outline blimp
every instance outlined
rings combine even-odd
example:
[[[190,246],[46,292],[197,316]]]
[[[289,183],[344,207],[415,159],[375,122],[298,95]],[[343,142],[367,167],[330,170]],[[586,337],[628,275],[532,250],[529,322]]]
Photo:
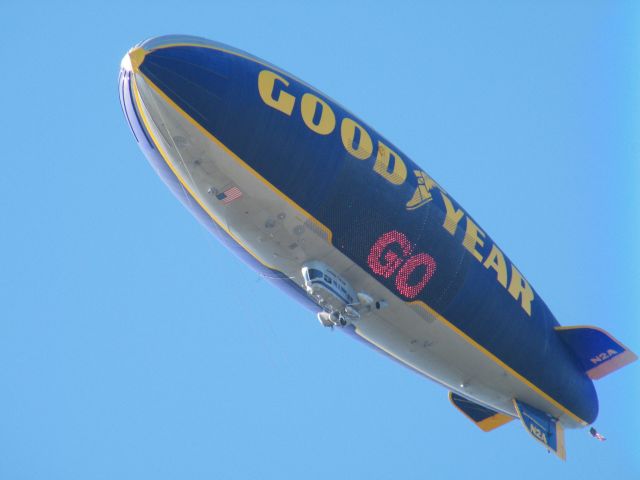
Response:
[[[582,428],[594,423],[599,411],[594,381],[636,360],[638,356],[610,334],[595,326],[562,326],[520,270],[462,206],[420,166],[367,123],[307,83],[268,62],[233,47],[199,37],[174,35],[150,38],[132,48],[122,59],[119,77],[119,99],[132,134],[156,173],[193,215],[228,248],[277,287],[309,308],[322,326],[343,332],[447,389],[451,404],[485,432],[517,419],[532,438],[565,460],[564,428]]]

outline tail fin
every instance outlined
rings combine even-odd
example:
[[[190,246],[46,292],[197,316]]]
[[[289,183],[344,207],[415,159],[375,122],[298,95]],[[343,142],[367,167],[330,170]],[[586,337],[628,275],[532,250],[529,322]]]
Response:
[[[555,330],[567,347],[572,351],[587,375],[592,379],[599,379],[635,361],[638,357],[631,351],[607,332],[596,327],[584,326],[574,326],[570,327],[556,327]]]
[[[503,425],[514,419],[512,417],[498,412],[483,406],[465,398],[453,392],[449,392],[449,398],[453,405],[481,429],[486,432],[490,431]]]
[[[548,414],[522,402],[515,399],[513,399],[514,406],[525,428],[531,435],[536,440],[541,443],[549,450],[554,452],[561,460],[566,460],[566,453],[564,441],[564,431],[561,423]]]

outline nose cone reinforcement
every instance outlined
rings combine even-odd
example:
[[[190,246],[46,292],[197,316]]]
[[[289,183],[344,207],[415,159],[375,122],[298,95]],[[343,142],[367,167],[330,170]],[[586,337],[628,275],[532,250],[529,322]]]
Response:
[[[135,73],[143,59],[145,53],[143,49],[135,47],[126,54],[121,61],[118,86],[120,102],[123,113],[132,132],[141,149],[146,153],[154,150],[153,144],[145,128],[136,104],[134,92],[135,84]]]
[[[140,64],[142,63],[147,52],[141,47],[136,46],[127,52],[123,58],[121,62],[121,69],[125,71],[125,72],[138,71]]]

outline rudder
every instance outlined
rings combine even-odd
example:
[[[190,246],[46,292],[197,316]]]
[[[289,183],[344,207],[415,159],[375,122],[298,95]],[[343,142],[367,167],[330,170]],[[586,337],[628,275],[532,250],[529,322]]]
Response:
[[[514,406],[527,432],[536,440],[545,446],[549,451],[553,451],[559,458],[566,461],[566,452],[564,438],[564,430],[561,423],[554,417],[523,402],[513,399]]]

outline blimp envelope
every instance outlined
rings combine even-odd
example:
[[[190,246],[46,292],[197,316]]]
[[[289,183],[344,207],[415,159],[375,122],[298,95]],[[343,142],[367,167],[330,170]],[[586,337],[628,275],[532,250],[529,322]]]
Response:
[[[484,431],[490,431],[518,417],[536,439],[564,459],[563,427],[579,428],[595,422],[599,404],[593,381],[637,359],[621,342],[596,327],[562,327],[527,278],[451,194],[384,136],[332,99],[286,71],[245,52],[209,40],[187,36],[166,36],[148,40],[131,49],[122,61],[119,86],[123,110],[136,140],[157,173],[179,200],[214,235],[264,277],[315,312],[321,325],[347,334],[448,389],[453,404]]]

